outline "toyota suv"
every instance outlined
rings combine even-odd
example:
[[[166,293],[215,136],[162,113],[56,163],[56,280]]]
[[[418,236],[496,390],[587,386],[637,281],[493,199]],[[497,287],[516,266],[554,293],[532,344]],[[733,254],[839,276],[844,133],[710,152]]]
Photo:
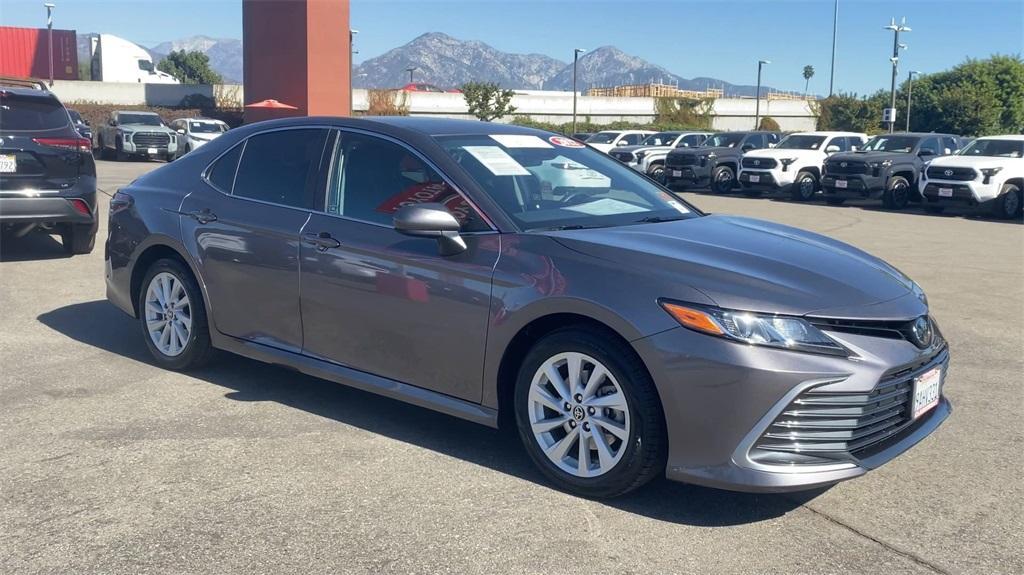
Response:
[[[752,131],[754,132],[726,132],[714,134],[706,140],[702,146],[695,148],[676,148],[667,154],[665,162],[665,184],[670,187],[677,188],[697,187],[709,184],[712,192],[721,194],[731,191],[735,185],[742,155],[752,150],[772,147],[780,141],[780,134],[776,132]]]
[[[658,132],[647,137],[641,144],[634,146],[623,146],[612,150],[609,154],[633,169],[658,181],[663,181],[665,156],[676,147],[684,148],[699,147],[711,134],[698,132]]]
[[[96,167],[91,151],[91,142],[78,133],[67,111],[57,97],[40,85],[34,87],[22,86],[0,85],[0,229],[6,237],[21,237],[38,229],[60,235],[65,251],[71,254],[86,254],[93,250],[97,228],[96,205]]]
[[[125,111],[113,111],[106,126],[99,127],[97,138],[97,148],[102,159],[124,160],[132,157],[155,158],[170,161],[177,157],[177,132],[165,126],[158,114],[151,112]]]
[[[996,217],[1008,219],[1021,218],[1023,201],[1024,179],[1024,135],[1007,135],[981,138],[975,140],[958,154],[936,159],[928,163],[922,172],[919,184],[919,190],[923,197],[925,210],[935,213],[942,212],[947,205],[984,206]]]
[[[924,163],[940,156],[956,153],[963,145],[962,138],[949,134],[921,133],[898,133],[876,135],[858,151],[833,154],[825,163],[825,172],[821,180],[822,189],[827,203],[834,205],[842,204],[847,198],[881,198],[885,208],[898,210],[905,208],[909,202],[920,200],[916,187],[919,173]]]
[[[742,157],[738,179],[747,195],[759,195],[763,192],[788,192],[793,199],[799,201],[810,201],[818,191],[823,163],[830,155],[841,152],[856,150],[866,142],[867,137],[864,133],[820,131],[789,134],[773,149],[753,150]]]

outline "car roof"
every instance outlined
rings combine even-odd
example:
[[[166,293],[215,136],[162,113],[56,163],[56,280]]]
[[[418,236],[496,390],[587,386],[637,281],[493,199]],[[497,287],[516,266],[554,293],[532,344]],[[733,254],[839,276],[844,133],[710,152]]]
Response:
[[[129,114],[146,115],[159,116],[159,114],[152,112],[147,111],[127,110],[117,110],[113,113],[120,114]]]
[[[1004,135],[982,136],[976,139],[994,140],[1015,141],[1024,141],[1024,134],[1019,135]]]
[[[795,132],[787,135],[802,135],[825,136],[864,136],[864,133],[841,131],[811,131],[807,132]]]
[[[0,92],[15,95],[21,97],[30,97],[42,99],[47,99],[59,102],[58,98],[51,91],[24,87],[0,85]]]
[[[954,137],[961,137],[954,134],[943,133],[923,132],[896,132],[891,134],[878,134],[875,136],[900,136],[923,137],[943,136]]]
[[[515,134],[540,134],[551,135],[547,131],[521,126],[472,120],[410,116],[362,116],[358,117],[322,116],[311,116],[271,120],[243,126],[245,132],[292,126],[323,125],[342,127],[360,128],[397,134],[404,133],[425,136],[464,135]]]

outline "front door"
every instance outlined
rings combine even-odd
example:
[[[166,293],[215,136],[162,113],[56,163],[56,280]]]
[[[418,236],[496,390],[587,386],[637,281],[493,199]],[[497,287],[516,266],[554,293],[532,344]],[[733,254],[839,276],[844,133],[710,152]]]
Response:
[[[472,401],[480,400],[492,272],[498,256],[500,236],[492,232],[463,198],[416,154],[394,141],[360,133],[341,132],[333,159],[325,212],[313,214],[305,227],[301,249],[301,303],[305,353],[372,374]],[[462,222],[467,250],[459,255],[442,257],[434,240],[404,236],[392,228],[392,213],[408,202],[442,202]]]

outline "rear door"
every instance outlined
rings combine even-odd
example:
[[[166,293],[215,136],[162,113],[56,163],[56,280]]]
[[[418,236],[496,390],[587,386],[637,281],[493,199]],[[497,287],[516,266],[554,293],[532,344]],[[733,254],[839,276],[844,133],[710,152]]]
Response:
[[[48,93],[26,94],[0,89],[0,190],[8,191],[21,190],[33,190],[43,192],[59,191],[73,187],[83,172],[89,173],[92,162],[89,143],[81,137],[75,129],[66,110],[58,100]]]
[[[324,185],[321,168],[330,131],[324,127],[273,130],[253,135],[224,154],[207,169],[204,185],[186,197],[180,209],[183,241],[198,263],[209,296],[212,320],[217,330],[227,335],[295,352],[301,351],[302,333],[299,306],[299,235],[312,210],[318,208]]]

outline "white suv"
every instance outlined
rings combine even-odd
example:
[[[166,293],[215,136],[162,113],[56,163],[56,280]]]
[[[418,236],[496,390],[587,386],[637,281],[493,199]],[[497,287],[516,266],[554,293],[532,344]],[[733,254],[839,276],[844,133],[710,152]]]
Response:
[[[1024,181],[1024,135],[1006,135],[979,138],[975,140],[957,154],[936,158],[925,165],[918,183],[926,210],[935,213],[940,212],[948,205],[985,206],[996,217],[1008,219],[1021,217],[1022,213]]]
[[[646,174],[660,183],[664,174],[665,157],[673,148],[697,148],[712,134],[705,132],[673,132],[660,132],[650,135],[637,146],[620,146],[607,153],[638,172]]]
[[[592,135],[585,142],[587,145],[606,153],[619,146],[631,146],[640,144],[646,138],[654,133],[653,131],[633,130],[626,130],[624,131],[602,131]]]
[[[864,133],[819,131],[794,133],[787,136],[773,148],[752,150],[742,156],[738,181],[748,195],[758,195],[762,192],[788,191],[794,200],[803,201],[811,200],[818,191],[823,165],[829,155],[837,152],[856,151],[868,140]]]

